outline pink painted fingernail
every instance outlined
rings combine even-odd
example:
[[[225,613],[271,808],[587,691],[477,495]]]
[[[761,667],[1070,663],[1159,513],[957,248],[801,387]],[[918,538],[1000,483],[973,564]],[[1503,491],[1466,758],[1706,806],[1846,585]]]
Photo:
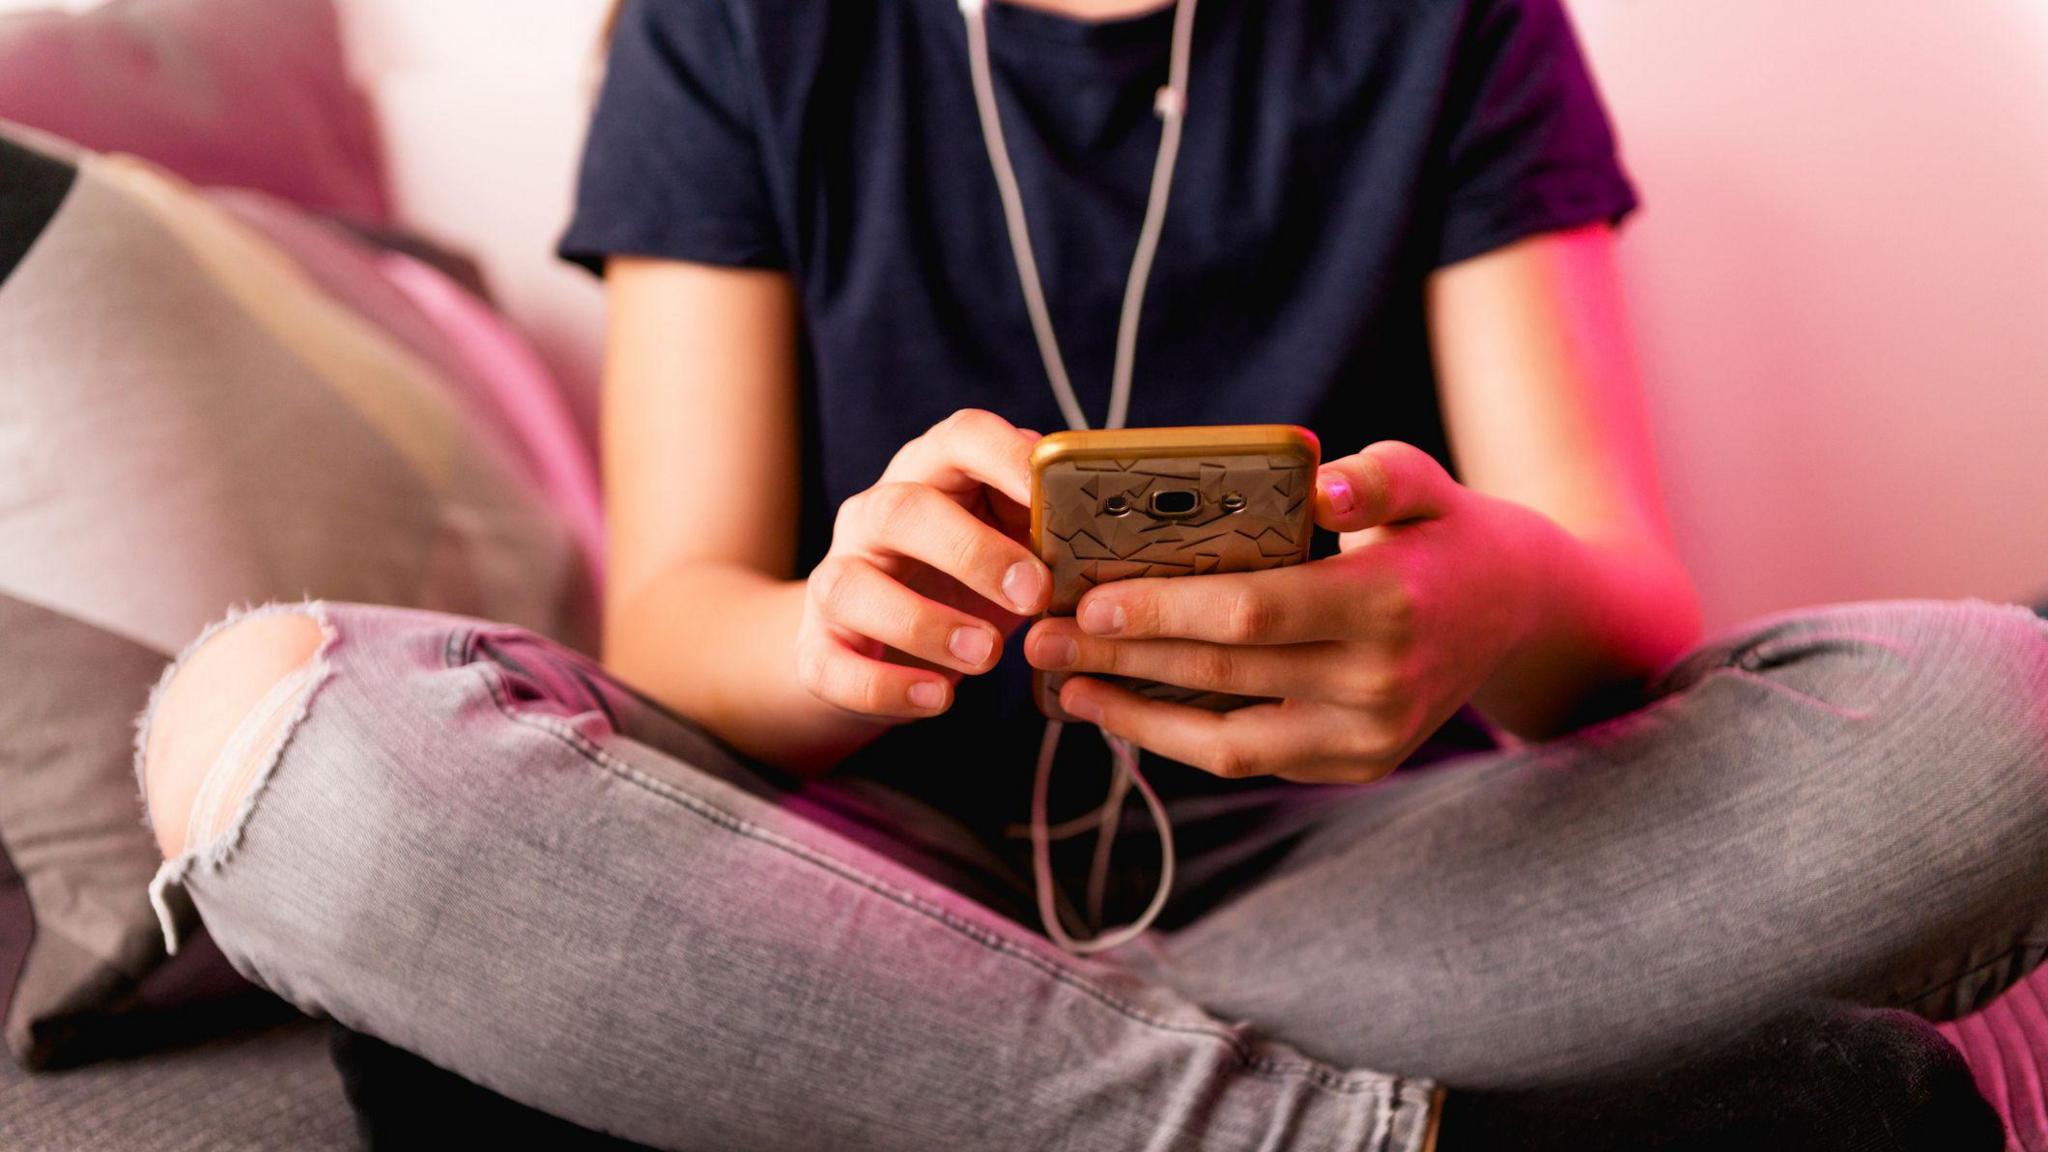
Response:
[[[1035,612],[1042,584],[1037,565],[1027,561],[1019,561],[1008,568],[1002,580],[1002,589],[1014,608],[1021,613]]]
[[[1340,474],[1332,472],[1325,475],[1324,487],[1334,511],[1340,515],[1346,515],[1353,511],[1356,502],[1351,487],[1346,479]]]
[[[1093,600],[1083,606],[1080,613],[1079,622],[1084,631],[1099,635],[1112,634],[1122,629],[1126,622],[1126,614],[1121,606],[1109,601]]]
[[[910,685],[907,695],[912,705],[925,710],[936,710],[943,705],[946,693],[942,685],[934,681],[920,680]]]
[[[965,663],[977,665],[985,661],[993,649],[994,641],[985,629],[971,627],[963,627],[952,630],[947,646],[955,657]]]
[[[1082,722],[1099,724],[1104,717],[1099,704],[1083,692],[1076,692],[1069,695],[1064,705],[1069,714]]]

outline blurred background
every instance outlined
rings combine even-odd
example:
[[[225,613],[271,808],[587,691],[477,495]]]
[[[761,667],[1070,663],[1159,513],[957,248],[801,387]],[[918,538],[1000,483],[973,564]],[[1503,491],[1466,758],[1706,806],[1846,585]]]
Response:
[[[1623,153],[1646,202],[1622,243],[1672,516],[1714,625],[1807,602],[1886,596],[2028,597],[2048,588],[2048,117],[2048,0],[1955,0],[1941,4],[1831,0],[1567,0],[1620,130]],[[347,57],[382,121],[390,186],[403,224],[479,258],[497,297],[569,388],[579,421],[590,430],[602,305],[595,282],[553,261],[549,248],[567,216],[605,0],[340,0]],[[48,0],[0,0],[0,10],[48,7]]]

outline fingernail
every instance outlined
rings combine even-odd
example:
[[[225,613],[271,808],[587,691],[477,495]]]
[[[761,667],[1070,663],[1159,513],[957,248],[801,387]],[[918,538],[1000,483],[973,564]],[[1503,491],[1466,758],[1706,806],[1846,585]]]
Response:
[[[1112,634],[1124,628],[1126,617],[1124,609],[1115,603],[1102,600],[1093,600],[1083,605],[1079,619],[1082,629],[1092,634]]]
[[[1083,722],[1099,724],[1103,717],[1101,707],[1085,693],[1075,692],[1068,697],[1064,705],[1069,714]]]
[[[945,698],[945,690],[938,682],[921,680],[910,685],[907,695],[911,703],[920,709],[935,710],[943,705]]]
[[[948,648],[954,656],[965,663],[978,665],[988,657],[993,648],[993,640],[985,629],[969,627],[953,629],[949,637]]]
[[[1009,567],[1002,581],[1002,589],[1017,611],[1028,614],[1036,610],[1042,584],[1037,565],[1029,562],[1020,561]]]
[[[1350,485],[1342,475],[1333,472],[1325,474],[1324,487],[1334,511],[1340,515],[1350,514],[1355,506],[1355,499]]]
[[[1059,635],[1049,635],[1039,639],[1036,645],[1039,667],[1051,669],[1064,668],[1074,663],[1078,658],[1078,646],[1072,638]]]

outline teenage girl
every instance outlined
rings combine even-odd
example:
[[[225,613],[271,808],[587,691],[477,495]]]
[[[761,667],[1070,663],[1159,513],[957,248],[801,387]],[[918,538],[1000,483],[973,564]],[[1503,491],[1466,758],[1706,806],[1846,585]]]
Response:
[[[2039,959],[2048,926],[2048,629],[2021,610],[1951,602],[1857,605],[1777,617],[1703,643],[1693,589],[1670,544],[1614,267],[1614,228],[1637,202],[1558,0],[1083,0],[627,0],[619,14],[563,254],[605,275],[611,307],[602,431],[611,529],[603,665],[493,624],[355,605],[274,607],[211,634],[168,685],[145,733],[147,789],[167,866],[241,970],[296,1001],[547,1113],[668,1148],[1426,1148],[1711,1146],[1837,1146],[1877,1131],[1900,1147],[1997,1147],[1997,1132],[1957,1061],[1916,1015],[1809,1006],[1817,999],[1945,1017],[1972,1009]],[[1299,422],[1321,437],[1315,558],[1289,570],[1102,585],[1071,619],[1042,619],[1049,573],[1024,543],[1030,449],[1044,431],[1112,420],[1121,376],[1129,426]],[[1027,691],[1031,667],[1071,671],[1063,707],[1138,747],[1169,814],[1180,864],[1165,915],[1130,945],[1079,957],[1042,935],[1023,822],[1042,722]],[[1136,916],[1160,876],[1156,834],[1134,816],[1117,849],[1097,928]],[[1105,744],[1067,734],[1051,816],[1067,823],[1101,801]],[[1137,697],[1097,673],[1280,699],[1222,714]],[[1063,839],[1054,882],[1069,905],[1088,844]]]

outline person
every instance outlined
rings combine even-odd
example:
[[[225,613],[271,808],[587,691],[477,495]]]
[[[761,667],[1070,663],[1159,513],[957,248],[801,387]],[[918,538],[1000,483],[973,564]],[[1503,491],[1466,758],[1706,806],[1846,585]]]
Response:
[[[2048,627],[2022,609],[1937,601],[1848,605],[1778,616],[1703,641],[1693,588],[1669,540],[1615,266],[1614,230],[1637,204],[1598,96],[1558,0],[1202,0],[1004,0],[963,13],[950,0],[627,0],[619,14],[563,255],[604,274],[610,298],[602,425],[610,534],[602,663],[494,623],[358,604],[273,605],[209,629],[167,673],[138,742],[168,908],[186,894],[237,968],[299,1005],[551,1116],[660,1148],[1437,1148],[1839,1145],[1874,1127],[1899,1147],[1997,1146],[1965,1069],[1920,1019],[1965,1013],[2038,961],[2048,926]],[[1301,423],[1321,437],[1314,558],[1288,570],[1103,584],[1071,618],[1042,618],[1048,575],[1024,537],[1031,446],[1063,423],[1024,258],[1082,413],[1105,420],[1132,260],[1163,167],[1170,195],[1138,312],[1127,424]],[[1062,706],[1139,747],[1171,818],[1179,867],[1165,915],[1135,942],[1092,957],[1068,954],[1037,930],[1020,838],[1040,722],[1027,688],[1031,668],[1069,670]],[[1100,922],[1133,915],[1159,877],[1158,844],[1137,813],[1124,827]],[[1059,750],[1055,818],[1099,804],[1108,750],[1073,733]],[[1219,714],[1138,697],[1111,674],[1278,699]],[[1026,239],[1013,228],[989,128],[1005,137]],[[1086,845],[1063,840],[1058,871],[1067,894]],[[986,66],[996,123],[981,122],[974,67]],[[1185,89],[1160,98],[1185,33]]]

